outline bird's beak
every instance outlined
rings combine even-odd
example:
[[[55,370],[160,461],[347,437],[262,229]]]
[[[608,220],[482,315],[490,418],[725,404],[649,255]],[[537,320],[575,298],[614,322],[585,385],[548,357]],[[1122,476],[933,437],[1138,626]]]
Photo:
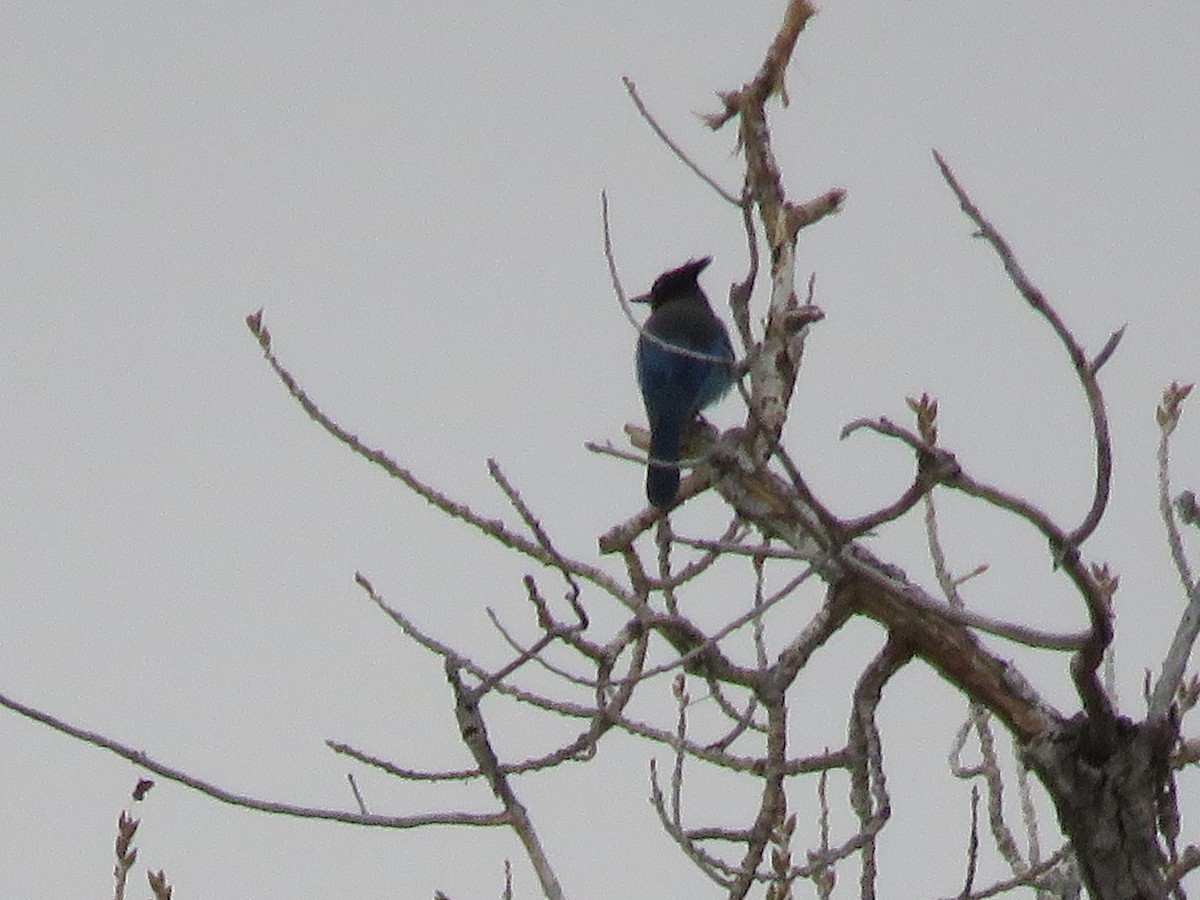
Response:
[[[630,302],[635,303],[650,303],[652,298],[651,292],[630,298]]]

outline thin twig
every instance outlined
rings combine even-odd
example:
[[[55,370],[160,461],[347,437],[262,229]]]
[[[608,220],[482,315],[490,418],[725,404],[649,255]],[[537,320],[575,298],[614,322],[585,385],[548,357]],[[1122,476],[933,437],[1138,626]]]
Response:
[[[1112,333],[1104,346],[1092,361],[1090,368],[1092,376],[1095,376],[1106,362],[1109,360],[1117,348],[1124,334],[1127,327],[1127,322]]]
[[[694,836],[677,825],[668,811],[666,802],[659,782],[656,762],[652,757],[650,765],[651,804],[658,815],[660,823],[667,833],[702,872],[722,888],[728,888],[732,883],[735,870],[716,857],[702,850],[698,845],[698,840],[707,838]]]
[[[388,605],[365,577],[360,574],[355,579],[380,609],[394,621],[412,639],[431,652],[445,659],[457,659],[461,667],[481,681],[488,679],[491,673],[467,660],[458,657],[453,649],[425,634],[400,611]],[[506,683],[495,683],[494,690],[524,704],[565,716],[593,721],[597,716],[596,708],[547,697]],[[671,733],[622,716],[612,707],[602,713],[603,720],[627,732],[670,746],[673,740]],[[735,756],[697,744],[689,744],[688,751],[692,755],[733,771],[754,772],[760,767],[756,759]],[[707,643],[702,634],[689,623],[667,617],[653,624],[667,633],[673,640],[688,642],[698,650]],[[754,671],[733,666],[722,658],[702,655],[706,665],[714,665],[725,679],[735,683],[755,682],[756,678]],[[819,756],[789,761],[786,768],[789,775],[818,770],[824,766],[841,766],[845,760],[839,754],[832,759]],[[638,641],[638,659],[627,678],[610,682],[618,691],[628,690],[641,681],[640,656],[645,650],[645,641]],[[460,777],[474,777],[475,773],[471,772]]]
[[[368,811],[364,800],[353,774],[348,772],[347,778],[360,811],[363,815],[367,815]]]
[[[153,758],[144,752],[95,732],[82,729],[52,715],[0,694],[0,705],[28,718],[81,741],[106,750],[138,766],[221,802],[237,807],[297,818],[318,819],[348,824],[387,828],[407,829],[432,825],[499,826],[509,824],[505,813],[439,812],[405,816],[366,815],[348,811],[271,801],[231,791]]]
[[[571,562],[555,548],[550,537],[516,488],[510,483],[495,459],[489,458],[487,464],[490,475],[500,487],[545,552],[552,558],[570,590],[567,599],[578,619],[577,630],[586,630],[588,626],[588,618],[580,603],[580,587],[571,568]]]
[[[628,321],[638,333],[639,337],[675,355],[730,367],[735,375],[743,370],[744,366],[726,357],[694,350],[668,342],[645,329],[634,314],[632,307],[621,285],[617,270],[611,237],[607,191],[601,191],[604,250],[609,269],[610,277],[618,302]]]
[[[959,896],[965,900],[970,896],[977,870],[979,849],[979,823],[978,819],[979,793],[977,785],[972,785],[970,808],[970,825],[967,855],[967,868],[964,880],[964,885]]]
[[[1052,870],[1070,854],[1070,845],[1061,848],[1042,863],[1017,876],[997,882],[987,888],[971,894],[966,900],[986,900],[990,898],[1023,886],[1036,886],[1039,878]],[[960,893],[944,900],[964,900]]]
[[[742,281],[731,286],[729,297],[729,301],[734,322],[742,342],[743,352],[748,355],[756,348],[751,325],[750,302],[759,268],[759,254],[758,239],[753,217],[754,205],[748,180],[743,186],[740,202],[743,224],[747,239],[748,266],[746,276]]]
[[[818,859],[827,860],[831,850],[830,841],[830,809],[828,795],[828,773],[823,771],[819,775],[817,788],[819,813],[818,818],[819,841],[818,846]],[[831,861],[815,872],[811,877],[817,889],[819,900],[831,900],[836,877]]]
[[[1036,868],[1041,862],[1040,834],[1037,813],[1034,804],[1028,770],[1021,760],[1017,762],[1016,770],[1018,794],[1020,799],[1022,821],[1024,825],[1028,849],[1028,860],[1031,867]]]
[[[507,547],[546,565],[559,568],[564,562],[537,544],[510,530],[499,520],[487,519],[471,510],[469,506],[455,501],[419,479],[409,470],[399,465],[382,450],[371,448],[326,415],[300,386],[294,377],[280,362],[272,351],[270,333],[263,323],[261,309],[247,317],[247,326],[258,341],[266,360],[289,392],[311,418],[327,432],[358,455],[384,471],[451,518],[462,521]],[[614,579],[598,568],[576,561],[568,561],[569,570],[575,575],[594,584],[627,606],[635,606],[636,602]]]
[[[1014,872],[1024,871],[1028,865],[1021,855],[1012,833],[1004,819],[1004,783],[995,746],[995,738],[988,711],[981,705],[973,701],[968,705],[968,714],[954,741],[950,757],[951,772],[960,779],[982,778],[987,789],[989,825],[996,848]],[[974,730],[979,745],[980,761],[977,765],[968,767],[962,763],[961,756],[968,734]]]
[[[632,79],[626,76],[621,79],[638,111],[659,138],[674,154],[684,164],[705,183],[711,187],[718,195],[733,205],[740,206],[739,200],[719,184],[699,167],[665,131],[650,112],[642,100]]]

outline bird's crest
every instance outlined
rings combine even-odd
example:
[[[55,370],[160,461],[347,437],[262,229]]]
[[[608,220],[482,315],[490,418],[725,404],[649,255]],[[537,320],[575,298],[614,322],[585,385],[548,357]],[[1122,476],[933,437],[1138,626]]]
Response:
[[[655,281],[649,293],[635,298],[635,301],[648,302],[655,307],[675,297],[691,293],[698,288],[697,280],[700,273],[711,263],[712,257],[707,256],[697,259],[690,260],[679,267],[661,274]]]

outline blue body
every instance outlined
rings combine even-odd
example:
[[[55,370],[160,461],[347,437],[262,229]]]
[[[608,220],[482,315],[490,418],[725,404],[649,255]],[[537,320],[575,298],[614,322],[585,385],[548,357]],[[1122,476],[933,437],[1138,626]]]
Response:
[[[733,350],[725,327],[712,310],[695,278],[710,260],[702,259],[662,275],[655,283],[653,291],[643,299],[651,303],[652,311],[644,330],[667,343],[712,357],[707,360],[677,353],[641,335],[637,350],[637,375],[651,430],[650,462],[646,482],[647,497],[653,505],[666,509],[673,501],[680,481],[679,462],[683,434],[702,409],[719,400],[731,387]]]

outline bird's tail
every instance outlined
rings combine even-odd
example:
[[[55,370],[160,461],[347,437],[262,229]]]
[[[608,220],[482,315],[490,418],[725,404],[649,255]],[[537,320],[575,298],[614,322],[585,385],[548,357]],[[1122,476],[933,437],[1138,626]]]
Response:
[[[680,481],[680,469],[671,463],[677,463],[680,457],[681,426],[675,421],[658,422],[651,432],[650,453],[651,458],[647,471],[646,488],[647,498],[654,506],[664,509],[670,506],[676,495]]]

